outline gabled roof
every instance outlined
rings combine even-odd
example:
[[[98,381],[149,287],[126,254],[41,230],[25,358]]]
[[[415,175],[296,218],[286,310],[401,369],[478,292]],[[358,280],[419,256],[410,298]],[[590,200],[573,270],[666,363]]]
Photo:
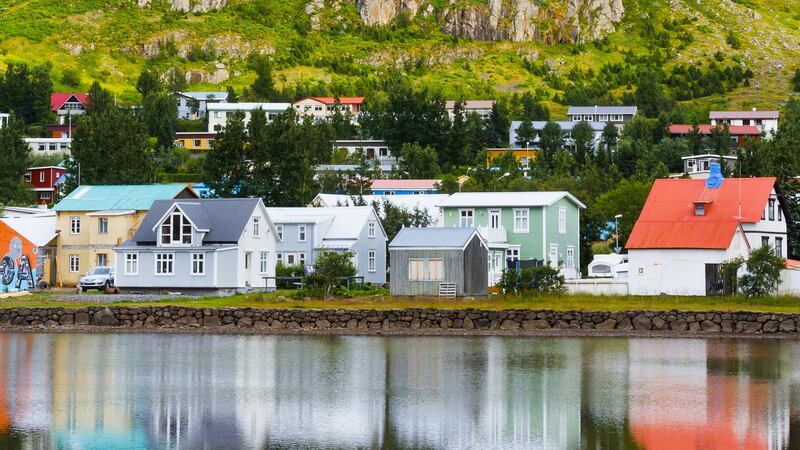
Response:
[[[209,230],[203,239],[203,244],[214,244],[237,243],[249,221],[253,212],[261,200],[257,198],[228,198],[224,199],[195,199],[163,200],[155,201],[152,207],[143,220],[133,240],[138,245],[154,245],[157,240],[157,226],[168,212],[172,211],[173,207],[178,207],[199,230]]]
[[[354,206],[359,198],[363,198],[364,202],[369,206],[376,202],[380,207],[379,214],[383,214],[383,207],[384,203],[389,203],[394,206],[406,209],[410,211],[417,209],[421,211],[426,211],[430,218],[434,220],[439,216],[440,212],[439,204],[448,198],[450,194],[425,194],[393,195],[389,196],[373,195],[354,196],[339,194],[329,194],[319,193],[312,202],[313,205],[328,207],[339,207]]]
[[[758,136],[762,132],[755,126],[751,126],[728,126],[729,133],[734,136],[741,135],[751,135]],[[669,134],[684,135],[692,132],[693,125],[689,124],[674,124],[669,126]],[[699,133],[705,135],[710,135],[714,129],[719,129],[721,132],[724,128],[718,125],[700,124],[698,127]]]
[[[196,92],[176,92],[176,94],[184,97],[191,98],[197,100],[209,100],[216,101],[226,101],[228,97],[228,92],[202,92],[198,91]]]
[[[297,103],[307,99],[311,99],[327,105],[342,104],[340,105],[349,104],[362,104],[366,98],[362,97],[304,97],[294,102]]]
[[[492,109],[495,103],[495,100],[464,100],[463,105],[465,110],[482,109]],[[448,100],[445,104],[445,108],[449,110],[454,109],[456,102],[455,100]]]
[[[706,180],[696,179],[660,179],[656,180],[639,217],[626,244],[627,249],[728,249],[740,223],[754,223],[760,221],[765,207],[775,185],[776,178],[735,178],[725,180],[720,188],[712,189],[706,187]],[[695,204],[699,202],[704,204],[704,216],[695,216]],[[738,217],[741,202],[741,220]]]
[[[569,106],[567,113],[568,116],[577,115],[589,115],[593,114],[614,115],[636,115],[638,110],[637,106],[601,106]]]
[[[385,179],[375,179],[371,185],[371,189],[436,189],[441,181],[433,179],[417,179],[407,180]]]
[[[265,111],[284,111],[291,108],[291,104],[287,103],[229,103],[222,102],[218,103],[211,103],[207,105],[207,110],[212,111],[252,111],[257,109],[261,109]]]
[[[751,111],[710,111],[709,116],[710,120],[729,119],[778,119],[780,112],[776,110],[768,111],[760,111],[755,109]]]
[[[23,217],[18,217],[0,218],[0,221],[32,243],[34,245],[40,247],[45,246],[55,238],[57,234],[56,229],[56,219],[55,215],[30,215]]]
[[[554,191],[550,192],[543,191],[539,192],[463,192],[455,193],[438,205],[441,207],[537,207],[550,206],[563,198],[567,198],[580,208],[585,208],[587,207],[571,194],[565,191]]]
[[[145,211],[150,209],[153,202],[157,200],[172,199],[183,193],[188,196],[197,197],[196,193],[183,184],[156,184],[151,185],[82,185],[75,189],[65,198],[53,207],[53,211],[88,211],[111,210],[128,210]]]
[[[485,244],[475,228],[439,227],[428,227],[426,228],[402,228],[389,245],[389,249],[418,248],[443,249],[463,249],[472,241],[473,237],[477,235],[485,247]]]
[[[83,105],[86,106],[88,101],[88,94],[84,93],[52,93],[51,96],[51,110],[56,111],[60,109],[64,104],[73,97]]]
[[[311,223],[325,225],[317,228],[319,235],[315,237],[319,240],[357,240],[367,221],[376,218],[374,210],[371,206],[354,206],[352,207],[305,207],[267,208],[269,216],[274,224]],[[378,219],[378,226],[382,227]]]

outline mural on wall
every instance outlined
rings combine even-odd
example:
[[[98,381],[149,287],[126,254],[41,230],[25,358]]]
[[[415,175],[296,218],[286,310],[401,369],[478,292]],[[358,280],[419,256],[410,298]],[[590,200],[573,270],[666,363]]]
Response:
[[[23,248],[23,241],[18,237],[15,236],[10,239],[8,252],[0,261],[0,292],[10,292],[31,289],[35,287],[36,273],[36,267],[31,264],[31,259],[35,259],[35,255],[38,249],[35,247],[30,248],[32,255],[25,254]]]

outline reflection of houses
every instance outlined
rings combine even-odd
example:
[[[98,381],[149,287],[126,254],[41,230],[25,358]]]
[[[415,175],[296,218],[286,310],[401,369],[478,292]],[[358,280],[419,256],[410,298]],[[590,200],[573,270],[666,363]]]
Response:
[[[217,133],[215,132],[175,132],[175,143],[176,147],[185,149],[191,152],[200,154],[211,150],[215,138]]]
[[[46,205],[58,201],[61,193],[61,187],[66,178],[67,172],[65,168],[58,166],[48,166],[44,167],[30,167],[24,176],[24,181],[29,184],[31,189],[34,191],[36,198],[36,203],[40,205]]]
[[[378,196],[397,195],[411,195],[434,194],[438,193],[438,189],[440,180],[428,179],[407,179],[403,180],[397,179],[375,179],[371,185],[371,193]]]
[[[748,255],[750,249],[765,245],[772,246],[778,256],[785,256],[787,251],[785,208],[775,190],[776,178],[754,178],[721,180],[713,176],[707,180],[695,179],[662,179],[656,180],[626,245],[629,255],[629,288],[632,295],[721,295],[725,287],[720,274],[722,263],[733,258]]]
[[[755,107],[750,111],[710,111],[709,118],[712,125],[722,125],[727,124],[731,126],[755,126],[760,132],[764,132],[767,137],[777,132],[779,116],[780,112],[776,110],[768,111],[758,111]]]
[[[563,121],[548,122],[544,121],[531,121],[533,129],[536,131],[536,135],[531,142],[523,142],[517,136],[517,130],[523,122],[519,121],[512,121],[509,134],[509,143],[517,148],[539,148],[542,131],[548,123],[555,123],[560,127],[564,140],[564,145],[568,147],[574,146],[574,141],[572,138],[572,130],[581,122]],[[592,146],[596,149],[599,145],[601,138],[605,123],[601,122],[585,122],[590,126],[593,135],[592,140]]]
[[[761,131],[755,126],[729,126],[728,129],[731,141],[730,148],[734,149],[742,147],[746,144],[749,139],[756,140],[760,140],[760,135]],[[686,137],[693,133],[693,125],[689,124],[674,124],[669,126],[668,131],[671,137],[675,138],[682,137]],[[721,133],[724,132],[724,127],[715,125],[701,124],[697,128],[700,135],[706,138],[710,137],[714,131]]]

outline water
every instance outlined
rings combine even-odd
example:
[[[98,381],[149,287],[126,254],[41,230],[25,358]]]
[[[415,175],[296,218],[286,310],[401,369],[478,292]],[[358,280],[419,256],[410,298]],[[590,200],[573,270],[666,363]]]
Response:
[[[800,367],[800,342],[785,340],[570,338],[348,337],[236,336],[141,334],[0,334],[0,448],[127,449],[345,448],[600,449],[748,449],[800,447]]]

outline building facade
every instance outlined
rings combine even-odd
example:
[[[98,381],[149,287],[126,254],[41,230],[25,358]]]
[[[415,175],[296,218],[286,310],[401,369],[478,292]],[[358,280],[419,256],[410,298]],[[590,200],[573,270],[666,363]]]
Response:
[[[338,140],[334,142],[334,150],[341,149],[346,150],[350,156],[358,152],[363,152],[366,157],[378,161],[381,166],[395,166],[398,162],[396,157],[393,156],[388,145],[382,140]]]
[[[712,125],[749,126],[754,126],[758,128],[759,132],[763,132],[767,138],[777,132],[780,112],[776,110],[766,111],[760,111],[754,108],[750,111],[710,111],[709,118]]]
[[[177,147],[186,149],[195,154],[201,154],[210,151],[216,138],[216,132],[175,132],[175,144]]]
[[[207,111],[207,105],[211,103],[216,103],[227,102],[228,92],[177,92],[174,94],[178,107],[178,117],[182,119],[195,120],[206,117]]]
[[[730,149],[736,149],[742,147],[750,140],[758,142],[761,136],[761,131],[758,127],[750,125],[729,125],[727,130],[731,138]],[[668,130],[671,137],[676,138],[689,136],[693,131],[693,125],[689,124],[674,124],[669,126]],[[699,134],[707,138],[711,136],[713,132],[724,132],[724,125],[714,125],[702,124],[697,127]]]
[[[352,122],[357,123],[364,101],[364,97],[305,97],[293,103],[292,106],[297,113],[302,116],[310,116],[317,120],[328,120],[338,111],[344,114],[349,113],[352,117]]]
[[[24,138],[24,140],[29,147],[33,155],[41,156],[48,155],[62,155],[66,156],[70,151],[71,147],[71,138],[67,137],[51,137],[49,138]]]
[[[233,114],[241,111],[244,115],[244,121],[245,127],[249,122],[250,118],[253,111],[260,109],[264,111],[267,117],[267,121],[271,122],[275,116],[291,108],[291,104],[287,103],[212,103],[207,105],[208,121],[208,133],[216,132],[225,128],[228,118]]]
[[[623,128],[625,124],[633,119],[637,115],[638,109],[636,106],[570,106],[567,112],[568,120],[572,122],[600,122],[605,124],[612,123],[619,129]]]
[[[37,205],[46,205],[58,201],[60,196],[60,187],[63,183],[67,172],[65,168],[58,166],[48,166],[44,167],[35,167],[29,168],[24,177],[25,182],[30,184],[30,188],[34,191]]]
[[[54,265],[54,248],[53,243],[56,237],[56,223],[55,216],[42,214],[22,217],[8,217],[0,218],[0,254],[4,255],[2,261],[2,277],[0,277],[0,292],[12,292],[30,290],[36,287],[38,278],[51,284]]]
[[[484,120],[489,118],[495,104],[495,100],[466,100],[461,101],[464,114],[476,114]],[[445,101],[445,106],[449,119],[453,122],[455,115],[455,108],[458,101],[452,100]]]
[[[51,110],[57,115],[59,124],[62,125],[68,124],[69,120],[69,116],[84,115],[88,101],[88,94],[82,93],[53,93],[51,96]]]
[[[442,180],[426,179],[413,179],[409,180],[391,179],[375,179],[371,185],[371,191],[372,195],[382,196],[399,195],[413,195],[434,194],[438,193],[438,187]]]

